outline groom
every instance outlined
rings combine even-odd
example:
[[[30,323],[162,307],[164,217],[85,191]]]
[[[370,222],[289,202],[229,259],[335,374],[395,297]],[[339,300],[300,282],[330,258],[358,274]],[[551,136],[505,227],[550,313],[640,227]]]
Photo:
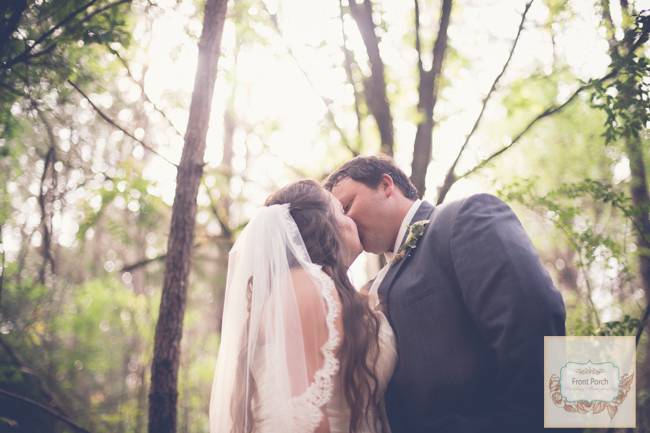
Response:
[[[396,335],[399,360],[385,396],[392,433],[529,433],[543,432],[543,335],[565,335],[565,310],[562,298],[544,269],[527,235],[512,210],[497,197],[479,193],[462,200],[438,206],[419,200],[416,189],[405,174],[388,158],[364,156],[349,161],[328,177],[325,186],[341,203],[347,214],[357,223],[360,239],[366,251],[387,256],[389,264],[381,270],[370,289],[378,293]],[[410,224],[428,220],[419,239],[416,233],[408,243],[411,248],[389,263],[408,237]]]

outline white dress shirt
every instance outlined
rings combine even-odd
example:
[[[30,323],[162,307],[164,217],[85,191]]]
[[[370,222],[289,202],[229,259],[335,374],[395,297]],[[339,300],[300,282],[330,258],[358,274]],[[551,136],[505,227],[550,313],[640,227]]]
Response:
[[[410,223],[418,209],[422,201],[421,199],[417,199],[413,203],[403,219],[399,230],[397,234],[392,252],[386,252],[384,255],[386,259],[387,263],[378,273],[369,290],[369,294],[371,298],[374,307],[378,302],[377,291],[390,266],[390,262],[399,249],[401,245],[402,240],[405,235]]]

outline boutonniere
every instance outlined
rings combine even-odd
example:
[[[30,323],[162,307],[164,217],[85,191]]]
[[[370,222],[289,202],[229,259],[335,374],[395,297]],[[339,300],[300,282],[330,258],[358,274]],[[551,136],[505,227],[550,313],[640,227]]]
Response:
[[[421,220],[410,225],[407,232],[407,237],[405,241],[391,260],[391,264],[395,263],[402,259],[411,253],[411,251],[415,249],[419,240],[424,233],[426,228],[430,221],[428,220]]]

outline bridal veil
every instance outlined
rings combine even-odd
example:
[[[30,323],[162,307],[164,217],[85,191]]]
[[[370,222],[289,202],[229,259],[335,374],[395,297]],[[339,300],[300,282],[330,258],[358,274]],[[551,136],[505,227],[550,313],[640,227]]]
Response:
[[[331,398],[339,367],[336,352],[340,338],[337,324],[340,320],[336,291],[332,281],[317,264],[312,263],[299,231],[289,211],[289,203],[261,208],[242,231],[229,254],[221,339],[212,387],[209,412],[210,433],[313,432],[323,420],[325,406]]]

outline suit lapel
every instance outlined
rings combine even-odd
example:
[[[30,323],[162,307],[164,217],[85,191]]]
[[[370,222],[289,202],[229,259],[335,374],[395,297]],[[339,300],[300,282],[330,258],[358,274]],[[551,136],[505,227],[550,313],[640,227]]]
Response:
[[[378,291],[379,296],[383,303],[387,304],[388,296],[393,285],[395,279],[404,265],[410,259],[410,254],[391,266],[379,286]],[[424,220],[429,218],[434,209],[433,205],[423,200],[408,226],[419,221]],[[408,235],[408,229],[400,243],[400,248]]]

